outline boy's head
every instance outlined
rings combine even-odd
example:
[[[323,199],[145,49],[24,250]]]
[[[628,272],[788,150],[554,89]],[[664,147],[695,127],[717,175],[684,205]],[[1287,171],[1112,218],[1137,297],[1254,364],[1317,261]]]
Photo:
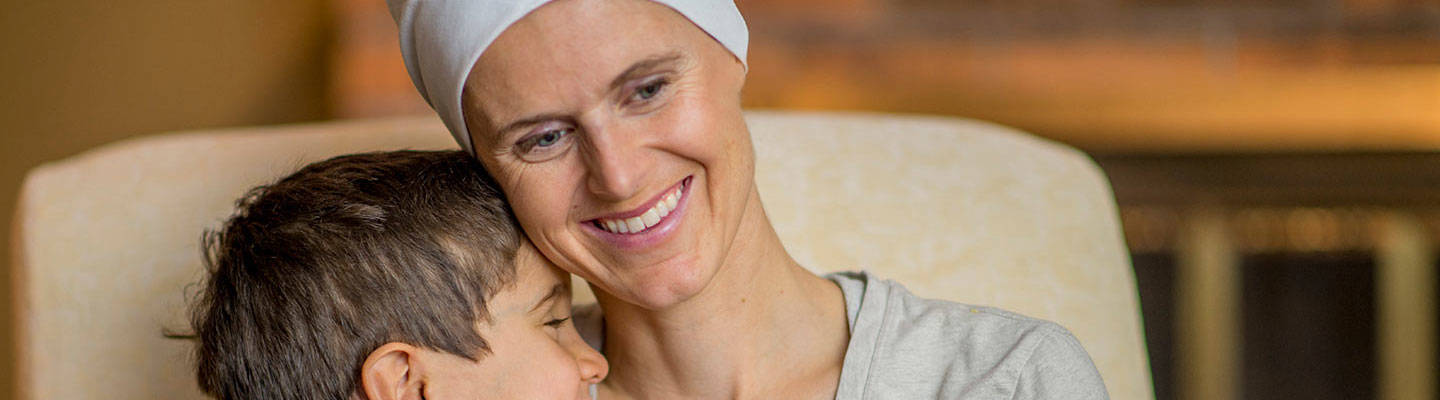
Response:
[[[344,156],[313,164],[273,184],[256,188],[239,201],[237,213],[219,230],[205,235],[204,248],[209,275],[192,317],[198,341],[198,376],[201,389],[221,399],[437,399],[474,396],[515,398],[524,390],[561,390],[565,398],[588,398],[583,388],[605,376],[605,360],[582,342],[569,321],[569,278],[537,254],[520,233],[496,186],[474,159],[459,151],[431,152],[403,151]]]

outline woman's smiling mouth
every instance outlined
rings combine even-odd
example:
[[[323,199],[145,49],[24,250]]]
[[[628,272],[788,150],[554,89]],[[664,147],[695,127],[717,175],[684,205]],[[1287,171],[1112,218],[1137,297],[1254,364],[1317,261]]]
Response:
[[[650,232],[654,228],[670,221],[669,216],[679,210],[685,198],[686,189],[693,177],[687,177],[666,191],[652,199],[648,204],[634,210],[594,219],[589,221],[590,225],[605,232],[620,235],[633,235]]]

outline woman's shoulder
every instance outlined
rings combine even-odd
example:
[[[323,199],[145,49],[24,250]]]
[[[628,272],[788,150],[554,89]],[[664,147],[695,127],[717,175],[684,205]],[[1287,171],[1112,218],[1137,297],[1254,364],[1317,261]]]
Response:
[[[1008,345],[1032,337],[1051,338],[1071,336],[1068,330],[1056,323],[999,308],[917,296],[900,283],[877,277],[869,272],[833,272],[826,276],[842,288],[847,301],[847,311],[858,311],[858,324],[878,324],[898,339],[934,336],[972,344],[991,342]],[[859,301],[854,310],[849,308],[852,298]]]
[[[1093,363],[1078,341],[1067,329],[1056,323],[993,307],[981,306],[916,296],[899,283],[861,271],[826,275],[847,291],[860,290],[857,318],[852,320],[852,342],[849,350],[870,357],[847,358],[846,370],[866,371],[863,386],[868,393],[902,393],[949,398],[978,395],[974,390],[997,390],[992,394],[1011,395],[1034,390],[1034,383],[1064,381],[1063,387],[1104,396],[1104,389]],[[846,293],[847,307],[852,294]]]

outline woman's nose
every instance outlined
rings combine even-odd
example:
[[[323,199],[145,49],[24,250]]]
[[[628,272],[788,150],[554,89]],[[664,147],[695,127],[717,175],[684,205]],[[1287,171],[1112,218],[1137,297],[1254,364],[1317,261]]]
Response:
[[[587,187],[590,192],[603,199],[613,201],[622,201],[638,195],[645,183],[645,175],[650,169],[643,147],[643,137],[613,124],[593,124],[585,128],[585,160],[587,171]]]

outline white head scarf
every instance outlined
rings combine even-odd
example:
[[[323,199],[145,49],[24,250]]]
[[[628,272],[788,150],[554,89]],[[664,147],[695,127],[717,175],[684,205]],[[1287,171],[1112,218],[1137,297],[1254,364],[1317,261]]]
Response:
[[[386,0],[399,28],[400,44],[406,67],[416,88],[441,118],[464,151],[474,153],[461,108],[461,94],[468,75],[481,54],[506,28],[550,0]],[[744,64],[748,43],[748,29],[733,0],[653,0],[677,11],[733,53]]]

